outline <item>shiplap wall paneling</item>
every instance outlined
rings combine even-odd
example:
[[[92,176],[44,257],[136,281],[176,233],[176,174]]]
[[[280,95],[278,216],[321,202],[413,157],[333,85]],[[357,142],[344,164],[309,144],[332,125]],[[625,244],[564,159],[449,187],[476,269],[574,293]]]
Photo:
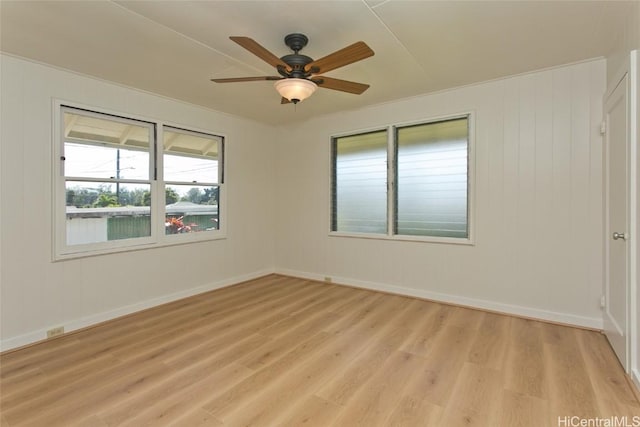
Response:
[[[553,73],[540,73],[535,75],[535,87],[532,99],[535,113],[535,126],[533,130],[535,137],[534,151],[535,165],[535,208],[533,213],[535,226],[535,247],[542,247],[549,242],[553,241],[555,229],[548,224],[553,221],[555,211],[553,204],[553,189],[554,185],[553,178],[554,165],[553,158],[554,143],[553,116],[553,104],[554,96]],[[536,255],[537,279],[549,283],[553,280],[552,271],[546,267],[555,263],[553,251],[545,250]],[[549,298],[549,294],[542,296]]]
[[[291,128],[278,149],[278,169],[282,168],[288,176],[304,176],[303,180],[278,180],[279,191],[285,200],[293,200],[303,190],[302,183],[316,182],[317,198],[312,207],[298,204],[290,211],[278,210],[277,269],[293,274],[322,278],[328,275],[348,283],[497,309],[595,327],[601,324],[599,301],[602,270],[601,248],[593,245],[602,237],[602,199],[596,196],[601,189],[602,142],[598,130],[602,94],[606,77],[604,59],[588,62],[409,99],[352,112],[318,118]],[[331,135],[377,128],[390,124],[412,122],[469,111],[475,115],[475,246],[346,238],[328,236],[329,175],[330,167],[329,143]],[[295,216],[303,216],[310,229],[289,228]],[[300,238],[301,233],[314,243],[313,248]],[[306,144],[294,143],[306,137]],[[324,168],[318,166],[324,158]]]
[[[47,329],[63,325],[67,331],[150,306],[274,270],[274,160],[275,130],[268,126],[79,75],[5,55],[0,55],[2,145],[0,190],[2,195],[1,250],[2,255],[0,313],[0,348],[4,349],[45,338]],[[55,138],[52,134],[53,99],[80,104],[89,108],[164,121],[184,127],[210,131],[227,137],[227,238],[214,241],[52,262],[52,169],[57,163],[51,157]]]

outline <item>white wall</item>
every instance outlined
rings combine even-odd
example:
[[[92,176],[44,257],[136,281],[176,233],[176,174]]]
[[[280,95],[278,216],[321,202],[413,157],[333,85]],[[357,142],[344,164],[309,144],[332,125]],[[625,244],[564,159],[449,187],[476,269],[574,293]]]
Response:
[[[615,35],[616,45],[614,49],[607,57],[607,83],[609,87],[618,82],[613,80],[619,79],[619,71],[628,61],[628,55],[631,50],[639,47],[640,33],[640,26],[638,22],[640,13],[640,2],[636,1],[628,1],[626,4],[626,9],[620,9],[620,13],[624,13],[624,15],[619,21],[625,23],[619,27]]]
[[[44,338],[46,329],[61,325],[70,330],[162,302],[273,271],[274,213],[274,167],[273,152],[275,131],[271,127],[37,64],[2,55],[0,59],[1,121],[0,178],[1,203],[0,284],[0,348],[6,349]],[[214,241],[56,262],[51,262],[52,219],[52,97],[128,114],[164,120],[222,134],[227,137],[227,239]]]
[[[46,330],[59,325],[72,329],[178,297],[273,271],[318,278],[329,276],[336,281],[593,327],[601,327],[600,297],[602,286],[602,147],[599,132],[606,75],[603,59],[325,117],[279,129],[2,55],[1,72],[0,228],[1,344],[4,349],[43,338]],[[228,238],[224,240],[51,263],[51,105],[53,97],[136,115],[162,119],[227,135]],[[476,173],[475,246],[437,244],[329,237],[330,135],[469,111],[476,113]]]
[[[599,303],[602,290],[603,258],[602,142],[599,132],[606,79],[605,60],[589,62],[395,102],[362,110],[323,117],[281,131],[277,148],[277,185],[278,191],[276,257],[277,270],[284,273],[321,279],[328,275],[335,281],[593,327],[602,328],[602,319]],[[476,113],[475,149],[476,153],[475,246],[376,240],[329,236],[330,172],[330,135],[469,111]]]

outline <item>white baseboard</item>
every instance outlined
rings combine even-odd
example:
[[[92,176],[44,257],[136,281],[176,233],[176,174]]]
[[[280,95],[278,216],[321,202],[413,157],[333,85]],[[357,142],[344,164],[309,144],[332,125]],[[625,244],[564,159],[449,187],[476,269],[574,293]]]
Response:
[[[481,309],[535,319],[594,329],[603,330],[603,319],[556,312],[536,308],[507,304],[485,300],[418,289],[402,287],[386,284],[332,276],[332,283],[414,297],[473,308]],[[324,281],[325,276],[318,274],[286,269],[276,269],[275,273],[313,280]]]
[[[267,269],[247,274],[225,279],[194,288],[154,298],[148,300],[78,319],[73,319],[54,326],[64,326],[65,333],[77,330],[139,311],[209,291],[222,288],[270,274],[274,273],[274,269]],[[22,335],[0,340],[0,351],[4,351],[16,348],[37,342],[46,339],[48,328],[33,331]]]
[[[346,278],[332,277],[332,283],[409,296],[508,314],[596,329],[603,329],[602,319],[580,316],[521,306],[499,303],[491,301],[435,292],[430,291]],[[62,326],[67,333],[149,308],[205,292],[229,286],[273,273],[320,281],[324,281],[324,275],[286,269],[267,269],[243,275],[237,276],[190,289],[144,301],[98,314],[71,320],[54,326]],[[46,332],[48,328],[33,331],[22,335],[0,340],[0,351],[5,351],[37,342],[46,339]],[[633,371],[631,376],[640,390],[640,373]]]
[[[631,373],[631,377],[633,382],[635,385],[638,392],[640,392],[640,371],[637,369],[632,369]]]

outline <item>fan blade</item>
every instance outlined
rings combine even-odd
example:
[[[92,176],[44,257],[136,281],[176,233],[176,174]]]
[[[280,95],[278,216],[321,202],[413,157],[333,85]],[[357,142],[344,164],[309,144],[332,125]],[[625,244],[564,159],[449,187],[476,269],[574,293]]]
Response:
[[[356,62],[374,55],[374,53],[365,42],[360,41],[317,60],[310,63],[305,66],[305,71],[314,73],[315,74],[324,73],[349,64]]]
[[[211,79],[211,81],[218,83],[244,82],[256,81],[275,80],[281,80],[283,77],[273,76],[263,76],[259,77],[249,77],[231,78]]]
[[[315,82],[319,87],[346,92],[354,94],[361,94],[368,89],[370,85],[354,82],[338,79],[322,76],[317,76],[310,80]]]
[[[290,101],[286,98],[282,97],[281,100],[281,104],[285,104],[290,103],[292,102]]]
[[[291,71],[292,69],[289,65],[252,39],[247,37],[237,36],[231,36],[230,39],[238,44],[255,55],[269,64],[276,67],[280,66],[284,68],[288,71]]]

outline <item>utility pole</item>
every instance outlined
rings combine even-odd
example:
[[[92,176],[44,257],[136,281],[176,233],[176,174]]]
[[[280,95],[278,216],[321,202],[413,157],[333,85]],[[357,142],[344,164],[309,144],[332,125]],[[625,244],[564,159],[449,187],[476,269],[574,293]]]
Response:
[[[117,178],[116,187],[116,196],[117,202],[120,206],[120,194],[119,196],[120,190],[120,182],[119,184],[120,176],[120,150],[118,147],[116,155],[116,180]]]

